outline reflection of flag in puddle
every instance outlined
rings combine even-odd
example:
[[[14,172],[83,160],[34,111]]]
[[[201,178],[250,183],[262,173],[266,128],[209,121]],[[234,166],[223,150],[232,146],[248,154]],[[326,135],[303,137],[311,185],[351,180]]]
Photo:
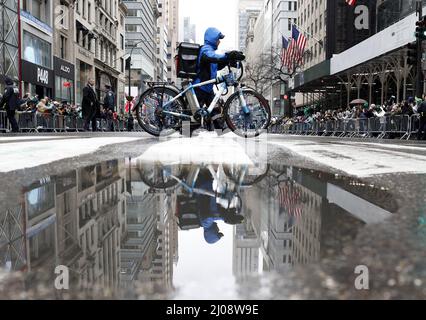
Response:
[[[302,193],[301,189],[289,181],[285,182],[281,182],[279,186],[279,201],[280,213],[286,213],[290,216],[293,216],[297,218],[301,218],[303,210],[301,205],[302,201]]]

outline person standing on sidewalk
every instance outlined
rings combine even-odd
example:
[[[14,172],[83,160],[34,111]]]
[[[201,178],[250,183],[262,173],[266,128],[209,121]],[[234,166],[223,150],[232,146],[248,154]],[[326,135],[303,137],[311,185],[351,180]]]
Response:
[[[424,99],[423,101],[418,108],[418,110],[417,111],[420,117],[420,122],[418,136],[418,140],[426,140],[426,102]]]
[[[0,105],[1,110],[5,105],[7,117],[10,123],[12,128],[12,132],[19,132],[19,127],[15,117],[15,111],[20,105],[21,101],[19,97],[19,90],[14,84],[13,80],[9,78],[6,78],[5,81],[6,86],[3,97],[1,98]]]
[[[82,111],[83,116],[84,120],[84,130],[87,131],[89,130],[89,123],[92,122],[92,130],[93,132],[97,131],[97,126],[96,117],[98,112],[99,104],[95,89],[95,82],[93,79],[89,79],[87,85],[83,88]]]
[[[113,115],[115,111],[115,95],[113,91],[111,90],[111,86],[107,85],[105,85],[106,91],[103,104],[106,113],[106,117],[108,124],[108,128],[110,131],[114,131]]]

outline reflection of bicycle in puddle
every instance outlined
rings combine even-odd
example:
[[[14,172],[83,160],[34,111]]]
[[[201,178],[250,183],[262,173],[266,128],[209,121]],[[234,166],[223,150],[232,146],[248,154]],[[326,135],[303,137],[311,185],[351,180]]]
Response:
[[[173,165],[164,165],[157,163],[143,164],[140,170],[142,180],[151,188],[149,192],[174,191],[177,196],[176,210],[175,214],[181,230],[190,230],[202,227],[204,231],[204,237],[207,242],[212,244],[218,242],[223,235],[218,228],[217,222],[222,221],[233,226],[242,223],[245,219],[241,210],[243,206],[240,193],[243,188],[249,188],[262,180],[268,174],[269,165],[252,166],[248,165],[228,165],[224,164],[214,165],[183,165],[179,164]]]

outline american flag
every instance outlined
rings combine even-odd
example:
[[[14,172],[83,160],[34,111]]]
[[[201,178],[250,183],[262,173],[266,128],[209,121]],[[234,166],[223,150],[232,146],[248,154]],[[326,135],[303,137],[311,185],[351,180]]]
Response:
[[[286,184],[281,183],[279,187],[279,196],[278,194],[280,212],[282,208],[289,216],[293,216],[299,219],[302,215],[303,211],[301,203],[301,191],[291,183],[290,186],[287,182]]]
[[[356,4],[356,0],[345,0],[347,4],[351,6],[355,6]]]
[[[303,33],[299,32],[299,30],[293,24],[292,31],[292,38],[296,41],[297,47],[295,48],[293,57],[296,62],[304,61],[302,59],[307,42],[307,38],[305,37]]]
[[[286,60],[288,53],[288,49],[289,43],[287,39],[283,36],[282,37],[282,46],[281,61],[283,65],[286,65]]]
[[[289,71],[292,67],[292,65],[294,60],[293,58],[296,47],[296,42],[292,39],[291,38],[288,46],[287,53],[285,58],[284,65],[288,67]]]

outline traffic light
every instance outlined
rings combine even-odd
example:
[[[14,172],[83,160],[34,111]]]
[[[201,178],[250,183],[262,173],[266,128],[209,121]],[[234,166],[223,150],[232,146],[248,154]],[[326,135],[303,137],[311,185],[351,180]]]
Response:
[[[407,45],[407,61],[408,65],[415,66],[417,65],[418,58],[417,51],[417,44],[415,43],[411,43]]]
[[[130,70],[131,66],[131,56],[129,56],[125,61],[125,68],[126,70]]]
[[[426,17],[425,15],[422,19],[416,22],[416,30],[415,35],[417,39],[422,40],[426,40]]]

